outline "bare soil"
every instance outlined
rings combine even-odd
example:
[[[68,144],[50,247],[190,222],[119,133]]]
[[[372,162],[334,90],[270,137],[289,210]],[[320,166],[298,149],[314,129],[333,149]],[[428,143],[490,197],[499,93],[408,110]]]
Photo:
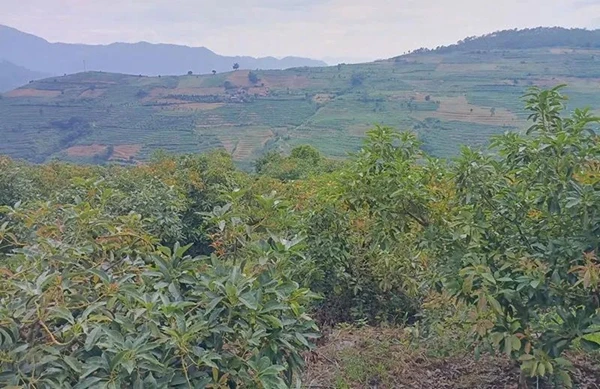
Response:
[[[450,357],[432,357],[430,352],[410,342],[402,329],[367,328],[332,330],[321,339],[316,349],[305,355],[307,367],[302,381],[306,388],[360,388],[469,389],[473,388],[490,389],[519,389],[520,369],[515,363],[502,356],[483,355],[478,361],[468,349],[463,354]],[[574,388],[600,389],[600,365],[589,356],[568,355],[574,365],[573,378]],[[553,387],[550,383],[541,381],[528,381],[529,388],[549,389]]]

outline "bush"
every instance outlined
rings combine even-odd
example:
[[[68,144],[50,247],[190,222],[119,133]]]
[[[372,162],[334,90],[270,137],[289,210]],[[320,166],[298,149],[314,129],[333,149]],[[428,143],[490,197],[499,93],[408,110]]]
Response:
[[[596,136],[588,130],[590,124],[600,122],[586,110],[576,110],[570,118],[562,118],[563,98],[558,87],[548,91],[533,90],[526,97],[526,105],[533,123],[527,137],[514,133],[498,137],[493,143],[498,159],[465,149],[456,169],[456,177],[459,199],[463,207],[461,214],[455,223],[458,249],[463,256],[459,282],[462,296],[477,305],[480,315],[474,323],[474,331],[510,356],[520,361],[525,374],[536,376],[555,375],[564,384],[569,384],[568,363],[561,355],[575,342],[594,350],[600,346],[585,336],[598,330],[594,325],[600,323],[598,296],[600,289],[597,253],[600,224],[593,215],[600,213],[600,189],[597,171],[600,154]]]
[[[41,388],[70,387],[204,387],[208,385],[254,385],[267,388],[287,388],[304,362],[299,353],[310,348],[310,339],[316,336],[316,327],[303,308],[313,298],[311,293],[288,278],[284,267],[291,245],[255,254],[267,262],[226,260],[186,256],[189,246],[155,247],[156,239],[145,232],[141,216],[134,213],[115,218],[85,201],[73,205],[55,206],[43,210],[5,209],[22,249],[3,259],[2,273],[7,276],[0,289],[0,382],[5,386],[33,386]],[[36,218],[36,225],[32,230],[18,222]]]
[[[259,83],[260,79],[256,73],[252,71],[251,70],[248,74],[248,80],[253,84]]]

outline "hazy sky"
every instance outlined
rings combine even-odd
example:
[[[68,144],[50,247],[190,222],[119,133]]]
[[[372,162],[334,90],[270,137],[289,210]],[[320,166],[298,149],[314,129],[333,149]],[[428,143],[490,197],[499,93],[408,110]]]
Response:
[[[424,46],[429,47],[453,43],[467,36],[482,34],[500,29],[558,25],[568,27],[600,28],[600,0],[0,0],[0,24],[5,24],[42,37],[50,41],[82,43],[110,43],[116,41],[134,42],[141,41],[173,43],[207,47],[217,53],[230,55],[275,56],[295,55],[322,58],[326,57],[368,59],[386,58],[400,54],[407,50]]]

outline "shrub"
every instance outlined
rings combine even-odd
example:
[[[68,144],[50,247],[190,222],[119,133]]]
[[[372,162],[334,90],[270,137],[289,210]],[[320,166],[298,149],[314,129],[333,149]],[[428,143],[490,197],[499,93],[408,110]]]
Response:
[[[478,306],[480,314],[473,331],[520,362],[524,373],[533,376],[553,375],[565,384],[569,384],[568,364],[561,354],[576,341],[589,348],[598,348],[598,344],[587,339],[585,335],[597,331],[594,325],[600,323],[598,295],[600,288],[598,275],[600,266],[597,258],[599,223],[595,215],[600,212],[600,180],[596,170],[600,163],[600,150],[594,133],[589,131],[591,124],[600,122],[586,110],[576,110],[571,117],[562,118],[563,98],[559,87],[548,91],[532,90],[526,97],[526,105],[533,123],[528,132],[531,136],[509,133],[494,140],[493,146],[497,152],[497,158],[465,150],[455,170],[458,193],[463,209],[456,223],[457,250],[463,253],[461,276],[461,295]]]
[[[85,201],[72,205],[55,205],[44,210],[5,209],[21,248],[3,259],[1,271],[5,279],[0,287],[0,381],[3,386],[21,386],[45,388],[66,387],[192,387],[250,385],[267,388],[287,388],[303,362],[299,352],[309,349],[317,328],[302,308],[313,298],[311,293],[288,278],[285,269],[286,257],[290,255],[290,244],[256,254],[266,262],[227,259],[193,257],[185,254],[190,246],[169,248],[155,245],[156,239],[145,232],[141,216],[134,213],[115,218]],[[35,220],[35,227],[28,228],[26,220]]]

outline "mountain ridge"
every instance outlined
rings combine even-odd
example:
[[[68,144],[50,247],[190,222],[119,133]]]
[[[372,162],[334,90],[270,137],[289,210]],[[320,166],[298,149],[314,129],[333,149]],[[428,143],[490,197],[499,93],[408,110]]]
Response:
[[[58,75],[76,73],[87,69],[115,73],[152,75],[180,75],[189,72],[207,74],[213,71],[222,72],[231,70],[233,64],[238,63],[242,68],[257,69],[281,69],[305,66],[326,66],[326,62],[300,57],[290,56],[279,59],[274,57],[222,56],[205,47],[193,47],[173,44],[140,42],[134,43],[116,42],[105,45],[93,45],[51,42],[32,34],[4,25],[0,25],[0,58],[31,70]]]
[[[17,88],[33,80],[42,79],[50,76],[50,74],[33,71],[4,60],[0,58],[0,93],[4,91],[8,91],[12,89]]]

